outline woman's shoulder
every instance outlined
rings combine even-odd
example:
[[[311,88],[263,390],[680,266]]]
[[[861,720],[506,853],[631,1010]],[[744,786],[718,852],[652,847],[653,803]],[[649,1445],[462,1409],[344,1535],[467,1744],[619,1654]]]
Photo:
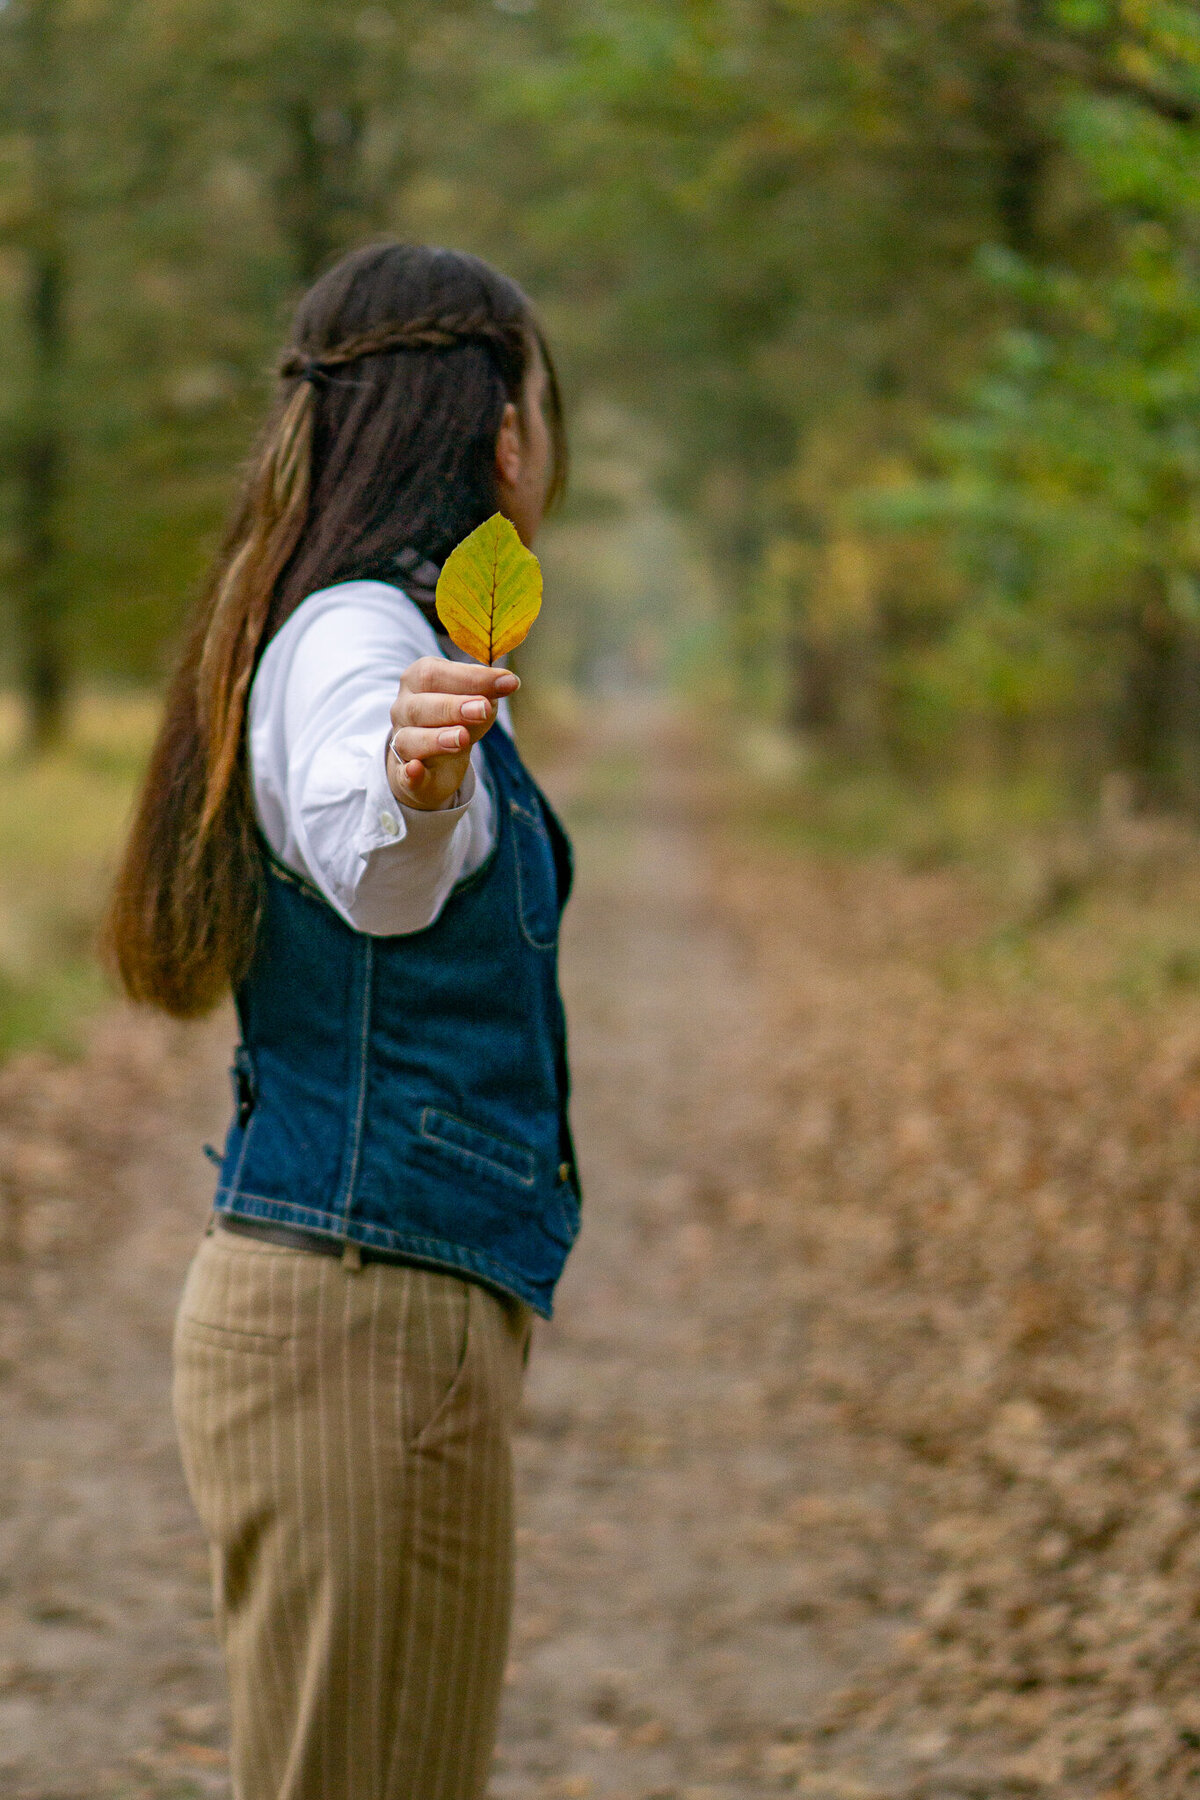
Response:
[[[437,636],[421,611],[400,588],[374,579],[346,580],[306,595],[265,647],[254,684],[260,692],[299,664],[322,670],[332,679],[361,664],[405,667],[420,657],[441,654]]]
[[[376,639],[381,635],[390,641],[421,641],[421,654],[438,654],[437,636],[423,613],[401,588],[377,579],[349,579],[309,593],[298,605],[268,645],[266,654],[277,644],[292,644],[313,632]]]

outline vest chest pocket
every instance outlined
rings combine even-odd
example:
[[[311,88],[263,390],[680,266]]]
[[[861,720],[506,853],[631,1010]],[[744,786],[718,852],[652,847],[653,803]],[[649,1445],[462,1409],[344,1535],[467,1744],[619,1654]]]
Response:
[[[515,856],[520,926],[525,939],[536,949],[549,950],[555,948],[559,924],[556,869],[549,834],[542,818],[513,799],[509,801]]]

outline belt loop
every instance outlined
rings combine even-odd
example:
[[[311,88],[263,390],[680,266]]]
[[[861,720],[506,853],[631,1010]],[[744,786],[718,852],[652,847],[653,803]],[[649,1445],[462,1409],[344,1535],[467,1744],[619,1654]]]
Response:
[[[343,1268],[349,1271],[357,1271],[362,1269],[362,1257],[360,1245],[354,1240],[346,1239],[341,1259]]]

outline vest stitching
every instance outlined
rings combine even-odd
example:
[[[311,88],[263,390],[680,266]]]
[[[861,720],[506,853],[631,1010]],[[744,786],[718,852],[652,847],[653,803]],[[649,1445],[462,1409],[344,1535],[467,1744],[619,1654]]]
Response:
[[[343,1226],[348,1231],[361,1150],[366,1101],[367,1079],[369,1060],[369,1036],[373,973],[374,948],[372,939],[364,934],[361,962],[363,988],[360,1015],[360,1035],[358,1089],[350,1149],[349,1162],[342,1202]]]
[[[545,1316],[551,1316],[548,1307],[532,1299],[536,1287],[515,1270],[474,1248],[419,1234],[399,1232],[358,1221],[354,1227],[358,1241],[365,1247],[374,1246],[411,1254],[452,1272],[470,1269],[482,1276],[490,1276],[506,1291],[517,1292]],[[247,1191],[236,1195],[223,1187],[218,1189],[217,1197],[256,1202],[263,1208],[263,1212],[241,1213],[242,1217],[275,1219],[283,1223],[298,1223],[336,1239],[340,1234],[324,1222],[340,1223],[328,1214],[274,1197]],[[230,1205],[217,1210],[234,1211]]]
[[[236,1166],[232,1177],[231,1190],[235,1195],[238,1190],[243,1166],[246,1158],[250,1135],[253,1129],[257,1115],[256,1106],[243,1129],[243,1138]]]
[[[508,833],[516,878],[519,928],[527,943],[539,952],[553,950],[557,944],[560,919],[556,891],[555,902],[556,917],[549,938],[537,937],[527,920],[526,881],[522,879],[523,864],[519,830],[511,824],[513,818],[519,819],[527,832],[532,832],[543,843],[553,866],[553,851],[548,828],[544,816],[536,818],[521,807],[515,798],[509,797],[510,816]]]

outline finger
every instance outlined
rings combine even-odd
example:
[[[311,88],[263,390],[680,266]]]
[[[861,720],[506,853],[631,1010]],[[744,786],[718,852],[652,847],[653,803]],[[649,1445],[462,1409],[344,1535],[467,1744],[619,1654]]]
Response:
[[[442,756],[438,758],[412,759],[395,764],[399,778],[393,777],[393,790],[399,799],[415,805],[419,795],[441,804],[461,785],[462,767],[454,757]]]
[[[480,694],[493,699],[514,693],[520,684],[519,679],[512,671],[497,667],[454,662],[444,658],[421,658],[409,667],[402,678],[402,685],[414,693]]]
[[[481,695],[464,696],[444,693],[422,693],[406,694],[402,692],[392,710],[393,722],[397,728],[454,726],[460,722],[470,725],[485,724],[490,721],[494,710],[492,702]]]
[[[463,726],[434,729],[403,727],[394,733],[392,739],[392,751],[397,760],[404,762],[419,759],[423,761],[448,755],[461,754],[469,749],[471,740],[469,730]]]

